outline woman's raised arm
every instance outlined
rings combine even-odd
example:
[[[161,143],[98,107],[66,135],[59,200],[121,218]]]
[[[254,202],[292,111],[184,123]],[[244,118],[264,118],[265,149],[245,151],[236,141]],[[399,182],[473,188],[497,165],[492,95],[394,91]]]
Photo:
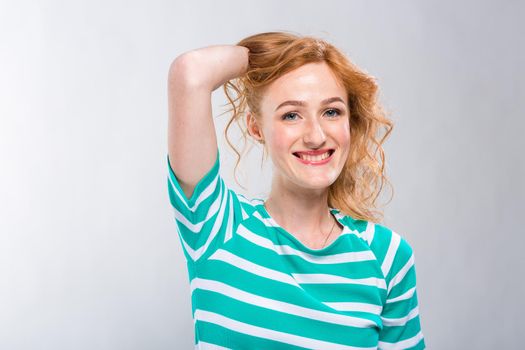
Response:
[[[212,116],[211,97],[212,92],[226,82],[246,72],[248,65],[248,49],[242,46],[230,45],[214,45],[183,53],[174,60],[169,68],[168,79],[168,108],[169,112],[168,129],[168,155],[172,169],[177,177],[186,196],[190,198],[197,183],[214,165],[217,154],[217,139]]]

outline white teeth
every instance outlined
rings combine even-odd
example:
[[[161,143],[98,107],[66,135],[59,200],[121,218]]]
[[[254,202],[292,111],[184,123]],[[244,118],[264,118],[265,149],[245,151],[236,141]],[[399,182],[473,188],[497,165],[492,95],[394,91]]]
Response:
[[[325,159],[329,157],[330,153],[330,151],[327,151],[326,153],[319,155],[314,156],[301,153],[299,153],[301,159],[309,161],[320,161]]]

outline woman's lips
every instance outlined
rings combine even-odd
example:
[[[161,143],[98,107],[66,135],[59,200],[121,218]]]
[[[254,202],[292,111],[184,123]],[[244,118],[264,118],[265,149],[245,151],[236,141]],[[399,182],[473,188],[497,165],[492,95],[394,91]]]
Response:
[[[334,151],[334,149],[330,149],[326,148],[326,149],[315,150],[305,151],[297,151],[293,153],[296,154],[303,154],[315,156],[316,155],[320,155],[325,153],[329,151]]]
[[[296,158],[302,163],[308,165],[323,165],[327,163],[331,160],[333,155],[335,151],[336,150],[330,149],[323,152],[318,152],[320,151],[314,152],[311,151],[307,152],[297,152],[293,153]],[[326,153],[327,151],[329,154],[327,158],[320,160],[312,160],[304,159],[300,157],[300,153],[305,154],[309,154],[313,153],[322,154]]]

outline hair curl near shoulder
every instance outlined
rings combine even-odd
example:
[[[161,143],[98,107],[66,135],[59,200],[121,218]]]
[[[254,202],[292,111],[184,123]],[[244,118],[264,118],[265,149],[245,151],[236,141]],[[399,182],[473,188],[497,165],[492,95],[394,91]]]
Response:
[[[237,45],[249,48],[249,62],[248,71],[243,75],[227,82],[223,86],[225,94],[232,108],[225,112],[233,112],[224,133],[227,142],[237,155],[236,169],[242,157],[228,137],[228,131],[234,120],[242,132],[245,150],[248,134],[245,117],[247,110],[251,111],[254,116],[260,118],[260,102],[265,88],[281,76],[307,63],[326,62],[347,90],[349,103],[350,149],[348,157],[341,173],[335,182],[329,187],[328,205],[356,219],[377,222],[383,219],[383,214],[375,205],[385,181],[393,189],[385,174],[385,157],[382,145],[393,129],[393,122],[387,118],[377,96],[378,88],[374,78],[357,67],[339,50],[329,43],[318,38],[293,34],[286,32],[266,32],[244,38]],[[383,129],[385,131],[382,137],[378,135]]]

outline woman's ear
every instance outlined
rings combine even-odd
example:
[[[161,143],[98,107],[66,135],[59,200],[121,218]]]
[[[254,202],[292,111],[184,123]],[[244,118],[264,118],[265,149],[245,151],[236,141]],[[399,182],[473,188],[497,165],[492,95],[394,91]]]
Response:
[[[260,127],[255,117],[251,112],[247,112],[246,117],[246,122],[248,130],[248,133],[256,140],[261,143],[264,143],[264,139],[261,128]]]

